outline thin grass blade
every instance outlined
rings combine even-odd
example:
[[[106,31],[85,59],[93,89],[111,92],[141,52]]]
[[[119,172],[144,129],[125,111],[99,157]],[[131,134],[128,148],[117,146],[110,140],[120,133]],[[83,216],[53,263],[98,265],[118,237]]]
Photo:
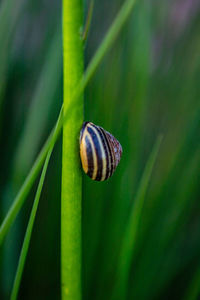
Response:
[[[46,157],[46,158],[42,172],[39,183],[34,201],[29,220],[21,251],[19,260],[16,273],[14,282],[11,295],[11,300],[13,300],[17,299],[17,297],[23,272],[26,259],[29,247],[32,232],[36,214],[40,198],[41,193],[43,186],[46,174],[47,169],[51,155],[53,149],[52,145]]]
[[[16,273],[12,290],[11,295],[11,299],[13,300],[17,299],[17,297],[21,280],[24,267],[26,258],[27,256],[29,246],[33,228],[34,223],[40,198],[48,166],[50,159],[54,146],[52,143],[47,154],[43,168],[38,186],[32,209],[31,212],[29,220],[24,239],[22,247],[18,264]]]

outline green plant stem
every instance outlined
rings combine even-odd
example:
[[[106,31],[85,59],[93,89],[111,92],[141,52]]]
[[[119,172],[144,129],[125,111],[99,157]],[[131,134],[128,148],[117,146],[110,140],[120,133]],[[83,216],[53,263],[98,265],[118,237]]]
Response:
[[[33,166],[23,184],[20,190],[14,200],[12,205],[7,214],[0,228],[0,246],[7,232],[15,219],[23,204],[25,200],[27,195],[36,179],[38,174],[41,169],[46,156],[49,149],[50,145],[55,143],[59,135],[63,125],[63,123],[67,122],[68,118],[72,111],[76,106],[76,102],[78,102],[78,96],[80,96],[83,91],[106,53],[112,45],[120,30],[124,24],[130,13],[135,3],[135,0],[127,0],[122,7],[112,25],[95,54],[88,67],[84,75],[79,83],[73,96],[74,100],[69,104],[68,108],[65,112],[64,116],[57,127],[56,132],[55,131],[56,136],[53,138],[51,133],[39,154]]]
[[[34,201],[29,220],[25,235],[24,240],[21,251],[18,264],[16,273],[12,290],[11,295],[11,300],[13,300],[17,299],[17,297],[21,280],[24,267],[26,258],[27,256],[29,246],[32,233],[32,231],[39,202],[41,193],[43,186],[48,166],[52,151],[53,151],[53,147],[52,145],[48,152],[46,158],[42,172],[39,183]]]
[[[83,93],[79,94],[76,101],[73,95],[74,91],[82,77],[83,73],[83,42],[81,32],[83,17],[83,9],[81,0],[63,0],[63,61],[64,83],[64,113],[68,110],[69,105],[72,103],[75,107],[68,120],[63,127],[63,142],[62,165],[62,186],[61,209],[61,271],[62,293],[62,299],[66,299],[77,300],[81,299],[81,211],[82,189],[82,176],[80,167],[79,148],[79,139],[80,129],[83,122]]]

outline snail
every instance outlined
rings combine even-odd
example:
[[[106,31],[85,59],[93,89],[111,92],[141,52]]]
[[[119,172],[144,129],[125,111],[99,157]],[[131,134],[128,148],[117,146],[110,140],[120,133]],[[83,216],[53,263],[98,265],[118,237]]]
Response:
[[[111,177],[116,168],[119,163],[122,153],[122,148],[119,142],[115,138],[115,137],[101,127],[96,125],[91,122],[85,122],[82,127],[80,135],[80,153],[82,165],[84,171],[92,180],[101,181],[106,180]]]

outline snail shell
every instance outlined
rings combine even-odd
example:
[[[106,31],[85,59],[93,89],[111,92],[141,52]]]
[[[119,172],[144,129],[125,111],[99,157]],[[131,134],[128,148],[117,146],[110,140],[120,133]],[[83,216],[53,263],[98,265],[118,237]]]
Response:
[[[119,163],[121,156],[122,152],[122,148],[119,142],[110,133],[106,131],[102,128],[90,122],[85,122],[82,127],[80,135],[80,153],[82,165],[84,171],[91,179],[99,181],[103,181],[111,177],[116,168]]]

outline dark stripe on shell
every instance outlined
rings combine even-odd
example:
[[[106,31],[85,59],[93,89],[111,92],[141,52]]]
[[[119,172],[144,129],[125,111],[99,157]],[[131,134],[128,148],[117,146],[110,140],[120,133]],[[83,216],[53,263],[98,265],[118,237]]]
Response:
[[[98,131],[101,132],[101,137],[103,142],[106,155],[106,175],[104,180],[106,180],[109,176],[110,178],[110,173],[112,166],[111,161],[112,163],[112,159],[110,147],[109,143],[106,137],[106,134],[103,128],[102,127],[98,127]]]
[[[86,135],[85,137],[86,150],[87,156],[87,160],[88,170],[87,172],[88,176],[92,178],[94,169],[94,163],[93,158],[92,147],[90,141]]]
[[[92,128],[88,127],[87,126],[87,130],[90,135],[93,142],[93,145],[96,153],[93,154],[96,155],[97,159],[97,174],[95,180],[100,181],[102,178],[102,155],[100,146],[98,138],[96,134],[93,130]],[[91,126],[95,126],[93,125],[91,124]]]

